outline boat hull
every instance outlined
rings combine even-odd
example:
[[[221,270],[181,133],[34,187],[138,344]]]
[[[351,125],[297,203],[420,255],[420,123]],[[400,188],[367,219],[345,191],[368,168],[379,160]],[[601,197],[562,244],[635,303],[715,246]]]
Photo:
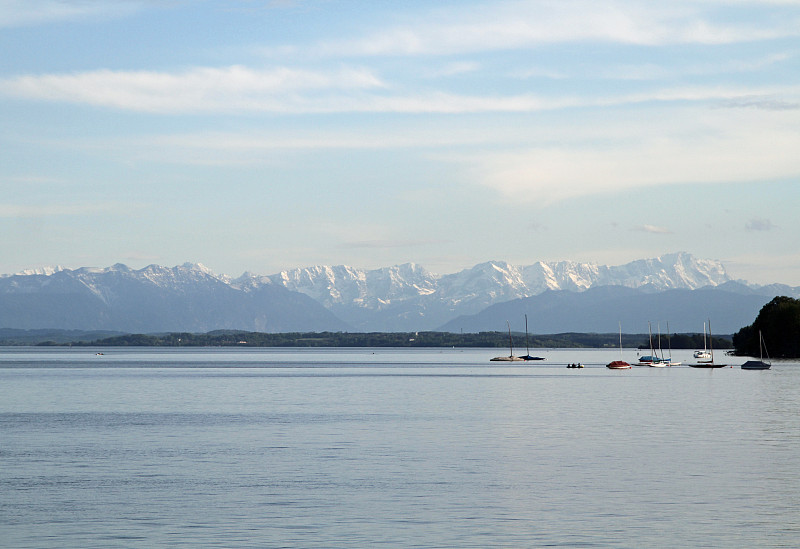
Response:
[[[611,363],[607,364],[607,368],[612,369],[630,369],[631,367],[632,366],[628,363],[623,361],[612,361]]]
[[[746,370],[767,370],[771,368],[771,365],[766,363],[762,361],[748,361],[741,365],[741,369]]]

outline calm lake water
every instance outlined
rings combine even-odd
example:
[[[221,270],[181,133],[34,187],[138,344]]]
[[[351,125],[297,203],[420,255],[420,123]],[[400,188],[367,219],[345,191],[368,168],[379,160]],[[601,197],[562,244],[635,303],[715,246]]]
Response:
[[[724,357],[734,368],[699,370],[683,366],[612,371],[603,366],[621,355],[613,350],[535,350],[546,362],[506,365],[487,362],[503,350],[271,349],[53,349],[0,347],[0,546],[5,547],[572,547],[800,547],[800,363],[774,361],[771,371],[741,371],[742,358]],[[584,362],[585,369],[566,369],[567,362]],[[634,363],[637,351],[625,350],[625,359]],[[687,364],[689,352],[672,352]]]

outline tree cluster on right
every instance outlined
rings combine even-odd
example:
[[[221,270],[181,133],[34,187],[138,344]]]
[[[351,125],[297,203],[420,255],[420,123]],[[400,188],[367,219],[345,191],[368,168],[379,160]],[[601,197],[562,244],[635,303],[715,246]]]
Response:
[[[733,344],[737,355],[748,356],[760,356],[760,347],[759,332],[762,337],[769,356],[777,358],[795,358],[800,357],[800,300],[784,296],[778,296],[763,306],[753,324],[743,328],[733,335]]]

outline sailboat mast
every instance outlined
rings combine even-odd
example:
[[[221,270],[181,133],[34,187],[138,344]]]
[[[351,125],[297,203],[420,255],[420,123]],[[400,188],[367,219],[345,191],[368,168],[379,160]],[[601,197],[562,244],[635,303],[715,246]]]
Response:
[[[658,340],[659,358],[663,360],[663,352],[661,344],[660,321],[657,324]]]
[[[526,342],[526,349],[527,357],[530,357],[529,347],[528,332],[528,327],[527,314],[525,314],[525,322]]]
[[[670,362],[672,358],[671,353],[671,342],[670,335],[669,324],[667,320],[667,336],[668,342],[669,354]]]
[[[710,319],[708,319],[709,350],[711,357],[711,363],[713,364],[714,360],[713,355],[713,340],[710,323]]]
[[[513,356],[513,345],[511,335],[510,326],[510,322],[507,320],[508,329],[509,337],[510,352],[510,356]]]
[[[704,351],[707,351],[708,349],[707,345],[706,332],[706,323],[703,323],[704,337]]]

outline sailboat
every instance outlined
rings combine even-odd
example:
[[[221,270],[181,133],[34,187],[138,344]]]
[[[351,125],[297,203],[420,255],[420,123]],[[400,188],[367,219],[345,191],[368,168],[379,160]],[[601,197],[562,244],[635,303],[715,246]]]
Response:
[[[513,343],[511,337],[510,324],[507,320],[509,337],[510,355],[508,356],[500,356],[490,359],[490,361],[520,361],[524,360],[523,358],[514,356],[513,353]]]
[[[652,361],[648,366],[655,367],[663,367],[668,366],[668,362],[664,358],[661,343],[660,323],[657,324],[658,342],[658,353],[655,354],[656,360]]]
[[[619,324],[619,342],[620,356],[620,360],[616,360],[611,362],[607,364],[607,368],[612,369],[630,369],[631,365],[623,360],[622,359],[622,354],[621,331],[621,321]]]
[[[688,365],[694,368],[721,368],[727,366],[724,364],[715,364],[713,356],[713,341],[711,333],[710,318],[708,321],[708,349],[710,357],[710,361],[706,362],[706,361]]]
[[[544,357],[531,356],[529,352],[528,329],[527,314],[525,314],[525,321],[526,343],[526,350],[527,354],[520,357],[523,360],[528,361],[532,361],[545,360]],[[512,354],[513,356],[513,351]]]
[[[649,335],[650,355],[641,356],[639,359],[639,365],[646,366],[658,367],[662,367],[666,365],[660,357],[655,353],[653,345],[652,336],[652,330],[651,323],[648,321]],[[659,335],[659,341],[660,339],[660,333]]]
[[[706,361],[711,359],[712,357],[707,348],[706,337],[706,325],[707,324],[703,323],[704,347],[704,351],[696,350],[693,354],[694,358],[698,359],[698,361]]]
[[[759,338],[760,356],[760,360],[751,360],[746,362],[742,364],[741,369],[748,370],[766,370],[771,368],[771,364],[769,361],[768,352],[767,355],[767,362],[765,362],[763,356],[766,352],[766,347],[764,343],[761,331],[759,329]]]

